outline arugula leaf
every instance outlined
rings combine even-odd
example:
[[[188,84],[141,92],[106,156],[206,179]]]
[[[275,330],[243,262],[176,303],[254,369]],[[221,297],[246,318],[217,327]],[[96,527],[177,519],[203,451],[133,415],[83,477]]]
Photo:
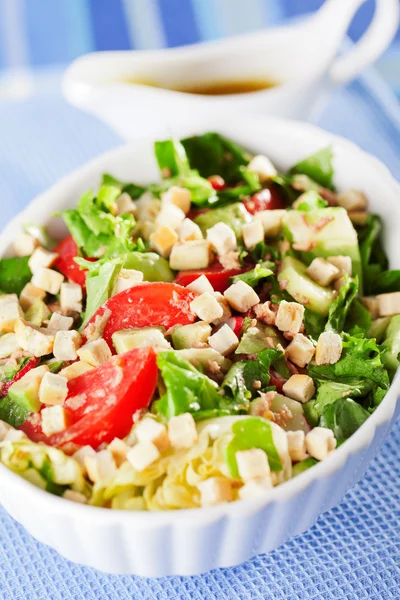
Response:
[[[156,140],[154,148],[157,161],[163,177],[168,178],[180,175],[188,176],[191,171],[188,159],[184,146],[177,140],[169,139],[171,140],[157,141]]]
[[[87,299],[86,306],[85,318],[81,328],[84,328],[87,323],[100,306],[102,306],[111,296],[116,279],[122,267],[124,259],[113,259],[103,264],[95,270],[88,272],[86,280]]]
[[[299,211],[308,212],[315,209],[324,208],[328,207],[328,202],[322,198],[316,191],[307,191],[299,196],[295,203],[294,208]]]
[[[369,412],[356,402],[350,398],[342,398],[327,406],[321,415],[320,426],[327,428],[332,430],[336,439],[340,441],[346,440],[366,421],[369,416]]]
[[[251,258],[256,262],[265,261],[267,257],[276,262],[279,258],[279,250],[274,246],[267,244],[264,242],[259,242],[255,247],[250,253]]]
[[[327,147],[317,152],[296,164],[290,170],[290,174],[302,174],[306,175],[319,184],[329,189],[333,189],[333,174],[334,174],[332,161],[333,159],[333,153],[331,147]]]
[[[255,288],[260,282],[273,274],[273,270],[275,267],[274,263],[267,261],[257,264],[254,269],[235,276],[231,278],[232,283],[235,283],[239,281],[243,281],[244,282],[253,288]]]
[[[352,304],[357,294],[359,285],[357,276],[352,281],[348,276],[345,282],[340,289],[337,296],[329,308],[328,319],[325,329],[327,331],[332,330],[340,333],[343,329],[346,318]]]
[[[32,274],[28,264],[29,258],[28,256],[26,257],[16,257],[0,259],[0,285],[2,292],[8,294],[15,293],[19,295],[24,287],[32,278]]]
[[[234,363],[228,372],[221,386],[227,396],[237,400],[245,406],[248,405],[249,400],[256,396],[259,391],[265,391],[270,381],[269,369],[277,360],[283,356],[283,352],[270,348],[259,352],[256,360],[244,360]],[[254,387],[254,381],[259,381],[262,387],[255,389]]]

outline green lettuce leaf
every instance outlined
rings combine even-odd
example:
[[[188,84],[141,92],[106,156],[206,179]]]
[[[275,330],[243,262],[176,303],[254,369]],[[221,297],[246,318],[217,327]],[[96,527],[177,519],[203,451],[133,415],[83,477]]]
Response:
[[[94,314],[111,296],[116,279],[121,270],[124,260],[123,258],[111,260],[103,264],[95,270],[89,271],[86,280],[86,285],[87,297],[85,317],[82,327],[83,328]]]
[[[254,269],[235,276],[231,278],[232,283],[235,283],[241,280],[253,288],[254,288],[263,280],[273,275],[273,270],[275,267],[274,263],[268,261],[264,261],[264,262],[257,264]]]
[[[320,422],[320,426],[327,428],[332,430],[336,439],[339,441],[347,440],[368,418],[370,413],[359,404],[350,398],[341,398],[326,407],[322,414]]]
[[[156,141],[154,146],[155,154],[161,173],[164,178],[168,178],[180,175],[186,176],[190,174],[191,170],[187,155],[184,146],[177,140],[169,139],[171,140]]]
[[[15,293],[19,295],[24,287],[32,278],[32,274],[28,264],[29,258],[28,256],[26,257],[16,257],[0,259],[0,289],[7,294]]]
[[[352,281],[348,276],[345,282],[340,289],[337,296],[329,308],[328,319],[325,329],[327,331],[332,330],[340,333],[343,329],[348,313],[353,302],[357,295],[359,286],[357,276]]]

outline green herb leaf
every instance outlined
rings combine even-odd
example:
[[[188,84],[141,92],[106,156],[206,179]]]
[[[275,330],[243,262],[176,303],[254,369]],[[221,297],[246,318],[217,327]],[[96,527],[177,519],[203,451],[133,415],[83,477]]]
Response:
[[[275,264],[268,261],[257,264],[254,269],[235,276],[231,278],[233,284],[239,281],[244,282],[253,288],[254,288],[263,280],[274,274],[273,273],[273,269],[275,268]]]
[[[366,421],[369,416],[369,412],[363,408],[360,404],[349,398],[342,398],[326,407],[322,414],[320,422],[320,426],[325,427],[332,430],[336,439],[340,441],[346,440]]]
[[[179,141],[170,139],[172,140],[156,141],[155,144],[155,155],[160,169],[163,176],[168,178],[180,175],[188,176],[191,170],[184,146]]]
[[[24,287],[32,278],[32,274],[28,264],[29,257],[14,257],[12,258],[6,258],[0,259],[0,287],[3,292],[8,294],[15,293],[19,295]]]

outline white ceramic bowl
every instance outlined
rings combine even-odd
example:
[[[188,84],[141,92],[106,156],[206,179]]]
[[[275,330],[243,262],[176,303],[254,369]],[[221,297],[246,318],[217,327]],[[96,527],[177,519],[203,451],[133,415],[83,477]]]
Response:
[[[358,481],[389,431],[399,410],[398,400],[400,379],[397,375],[383,402],[358,431],[329,458],[296,478],[268,492],[261,498],[201,509],[154,513],[114,511],[75,504],[42,491],[0,465],[0,500],[9,513],[36,538],[54,548],[68,559],[108,572],[156,577],[168,575],[194,575],[214,568],[236,565],[259,553],[268,552],[311,526],[321,513],[336,505],[351,485]],[[369,198],[371,210],[381,213],[386,225],[385,243],[393,267],[400,268],[400,238],[398,234],[400,219],[400,186],[381,163],[352,144],[309,125],[269,118],[257,119],[239,118],[229,121],[208,118],[193,125],[175,127],[174,134],[179,137],[214,129],[258,152],[265,152],[282,170],[319,148],[332,144],[335,157],[335,182],[338,188],[354,187],[365,191]],[[88,188],[97,186],[102,172],[108,171],[123,179],[146,183],[158,177],[152,147],[153,140],[165,137],[166,131],[161,131],[155,137],[142,139],[103,155],[65,178],[35,200],[5,229],[0,242],[0,255],[6,254],[9,246],[25,221],[48,223],[48,215],[56,210],[74,206],[79,195]],[[60,235],[60,226],[53,221],[50,228]]]

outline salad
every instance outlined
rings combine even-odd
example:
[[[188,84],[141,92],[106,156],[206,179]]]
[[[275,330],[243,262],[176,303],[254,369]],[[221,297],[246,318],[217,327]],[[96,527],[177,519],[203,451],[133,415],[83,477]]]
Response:
[[[160,181],[146,186],[119,180],[105,173],[98,190],[85,193],[74,208],[60,213],[69,233],[57,243],[44,228],[29,223],[14,242],[14,257],[0,259],[0,463],[41,488],[70,500],[113,509],[158,510],[199,507],[256,497],[327,458],[367,420],[386,394],[400,361],[400,271],[390,270],[381,240],[382,226],[380,216],[368,213],[365,193],[355,189],[336,191],[333,182],[333,152],[326,147],[281,174],[266,155],[255,156],[215,132],[184,139],[155,142],[155,153],[161,173]]]

